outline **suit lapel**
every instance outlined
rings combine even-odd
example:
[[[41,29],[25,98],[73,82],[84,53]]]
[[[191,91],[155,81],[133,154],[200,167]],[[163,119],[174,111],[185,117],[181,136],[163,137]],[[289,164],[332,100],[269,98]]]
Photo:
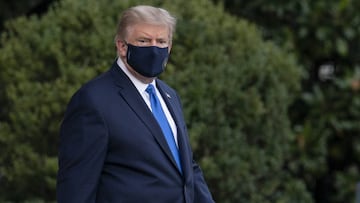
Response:
[[[144,101],[142,97],[138,92],[136,88],[131,81],[115,62],[111,70],[114,77],[114,81],[119,88],[119,94],[123,99],[130,107],[137,116],[144,124],[149,130],[155,138],[158,143],[164,152],[176,167],[176,163],[172,155],[161,129],[156,120]]]

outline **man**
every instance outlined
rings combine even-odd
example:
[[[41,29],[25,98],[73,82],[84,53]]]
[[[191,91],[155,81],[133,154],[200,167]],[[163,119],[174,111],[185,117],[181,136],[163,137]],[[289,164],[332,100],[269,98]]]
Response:
[[[109,202],[120,203],[207,203],[214,202],[206,184],[199,166],[194,162],[179,98],[176,92],[156,77],[164,70],[172,44],[172,37],[175,27],[175,19],[166,10],[149,6],[136,6],[125,11],[120,20],[115,40],[118,56],[117,60],[108,71],[84,85],[75,93],[68,105],[60,131],[59,166],[57,185],[57,198],[59,203],[105,203]]]

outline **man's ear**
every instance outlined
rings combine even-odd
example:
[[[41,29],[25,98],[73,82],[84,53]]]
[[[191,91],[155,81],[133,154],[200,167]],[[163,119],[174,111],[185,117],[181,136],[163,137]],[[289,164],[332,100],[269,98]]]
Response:
[[[126,43],[122,40],[116,40],[116,43],[117,51],[119,55],[119,56],[123,57],[126,56],[127,48],[127,47]]]

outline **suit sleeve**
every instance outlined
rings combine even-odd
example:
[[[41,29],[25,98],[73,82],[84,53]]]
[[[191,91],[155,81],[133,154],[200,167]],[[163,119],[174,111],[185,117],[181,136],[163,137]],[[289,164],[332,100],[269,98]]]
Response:
[[[57,180],[57,199],[59,203],[95,203],[97,187],[105,158],[107,149],[107,130],[104,122],[100,114],[96,109],[91,99],[84,90],[80,90],[73,97],[69,103],[60,131],[59,154],[58,153],[59,164],[59,168]]]
[[[202,172],[200,167],[194,160],[193,162],[194,180],[194,194],[195,192],[194,202],[199,203],[213,203],[216,201],[214,201],[206,183]]]

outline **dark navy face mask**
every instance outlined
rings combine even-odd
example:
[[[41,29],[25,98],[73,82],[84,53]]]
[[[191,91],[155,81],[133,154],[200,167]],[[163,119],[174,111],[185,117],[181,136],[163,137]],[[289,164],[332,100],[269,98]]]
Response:
[[[127,49],[127,63],[137,72],[142,75],[146,77],[155,77],[161,74],[164,70],[169,56],[168,47],[162,48],[155,46],[148,46],[144,47],[136,46],[129,44],[127,44],[128,48]]]

